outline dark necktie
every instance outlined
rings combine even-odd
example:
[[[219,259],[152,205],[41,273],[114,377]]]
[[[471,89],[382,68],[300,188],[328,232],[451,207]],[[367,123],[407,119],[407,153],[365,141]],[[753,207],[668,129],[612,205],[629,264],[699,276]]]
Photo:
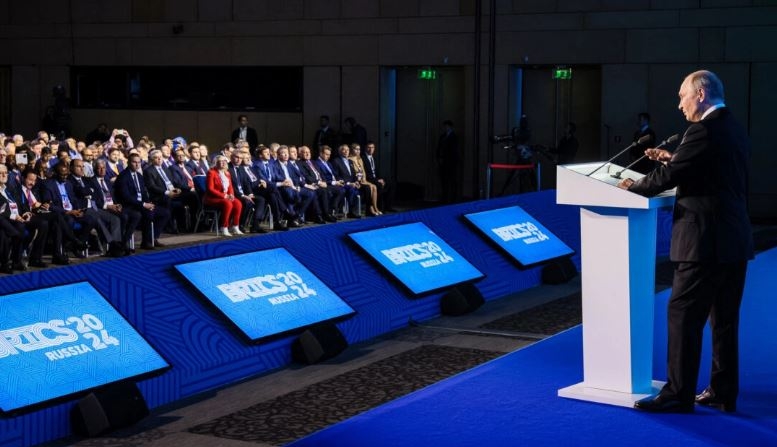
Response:
[[[104,181],[104,178],[98,178],[98,181],[100,185],[101,189],[106,200],[107,201],[112,201],[112,198],[109,190],[106,185]]]
[[[307,164],[310,169],[314,172],[315,177],[317,181],[320,181],[320,176],[317,170],[314,166],[311,160],[307,160]]]
[[[241,183],[239,180],[238,170],[236,166],[234,167],[233,168],[233,172],[232,179],[233,183],[237,188],[238,191],[240,195],[243,195],[243,191]]]
[[[248,166],[243,166],[244,168],[244,170],[249,177],[251,182],[254,183],[257,181],[257,178]]]

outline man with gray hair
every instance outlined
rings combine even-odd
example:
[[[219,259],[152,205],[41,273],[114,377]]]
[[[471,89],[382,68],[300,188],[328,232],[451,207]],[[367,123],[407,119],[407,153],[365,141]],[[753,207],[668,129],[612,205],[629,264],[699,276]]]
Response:
[[[662,149],[648,149],[644,152],[650,159],[660,162],[660,166],[639,180],[625,179],[618,186],[642,195],[652,196],[677,186],[673,218],[670,258],[674,265],[674,276],[667,314],[668,336],[667,382],[658,395],[635,402],[636,409],[655,412],[693,412],[695,403],[730,412],[735,411],[739,388],[738,353],[739,312],[745,280],[747,263],[754,255],[753,242],[747,207],[750,147],[746,131],[735,119],[725,104],[722,83],[714,73],[702,70],[690,74],[683,81],[679,91],[679,108],[690,124],[674,154]],[[712,334],[712,367],[709,386],[699,395],[695,395],[700,364],[704,326],[709,317]]]

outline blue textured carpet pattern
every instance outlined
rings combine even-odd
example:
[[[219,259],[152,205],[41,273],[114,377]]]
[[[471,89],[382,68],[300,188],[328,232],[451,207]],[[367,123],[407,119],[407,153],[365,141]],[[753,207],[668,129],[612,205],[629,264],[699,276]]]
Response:
[[[688,447],[731,446],[777,446],[777,339],[773,332],[777,324],[777,302],[774,291],[777,285],[777,249],[762,253],[750,263],[741,317],[741,392],[737,413],[732,415],[701,407],[693,414],[647,414],[632,409],[558,398],[557,389],[582,381],[582,340],[579,326],[523,349],[504,356],[333,426],[293,443],[292,447],[323,446],[539,446],[679,446]],[[656,296],[656,379],[661,379],[665,346],[665,305],[669,294],[665,291]],[[709,355],[706,347],[698,386],[705,387],[708,375]]]

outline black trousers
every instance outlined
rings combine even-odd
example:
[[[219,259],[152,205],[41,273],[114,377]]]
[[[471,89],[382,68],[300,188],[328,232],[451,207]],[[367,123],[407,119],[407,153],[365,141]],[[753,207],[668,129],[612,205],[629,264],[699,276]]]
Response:
[[[675,265],[672,293],[668,305],[668,350],[667,369],[668,381],[661,393],[685,402],[693,402],[696,391],[705,323],[709,319],[712,332],[712,362],[710,386],[719,398],[729,401],[735,401],[738,393],[739,375],[738,348],[739,314],[746,274],[747,261],[721,264],[680,262]]]

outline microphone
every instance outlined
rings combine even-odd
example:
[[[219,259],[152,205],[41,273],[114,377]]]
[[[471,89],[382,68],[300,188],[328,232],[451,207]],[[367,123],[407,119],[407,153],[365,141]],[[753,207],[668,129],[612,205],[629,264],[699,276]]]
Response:
[[[639,158],[624,168],[620,171],[610,177],[620,179],[623,172],[633,166],[648,155],[644,155]],[[667,144],[675,143],[679,138],[679,134],[674,134],[661,142],[661,143],[654,148],[659,148]]]
[[[646,135],[640,138],[608,160],[598,167],[593,171],[585,176],[590,176],[596,172],[603,167],[610,163],[617,158],[623,154],[627,151],[639,144],[645,143],[649,140],[650,136]]]

